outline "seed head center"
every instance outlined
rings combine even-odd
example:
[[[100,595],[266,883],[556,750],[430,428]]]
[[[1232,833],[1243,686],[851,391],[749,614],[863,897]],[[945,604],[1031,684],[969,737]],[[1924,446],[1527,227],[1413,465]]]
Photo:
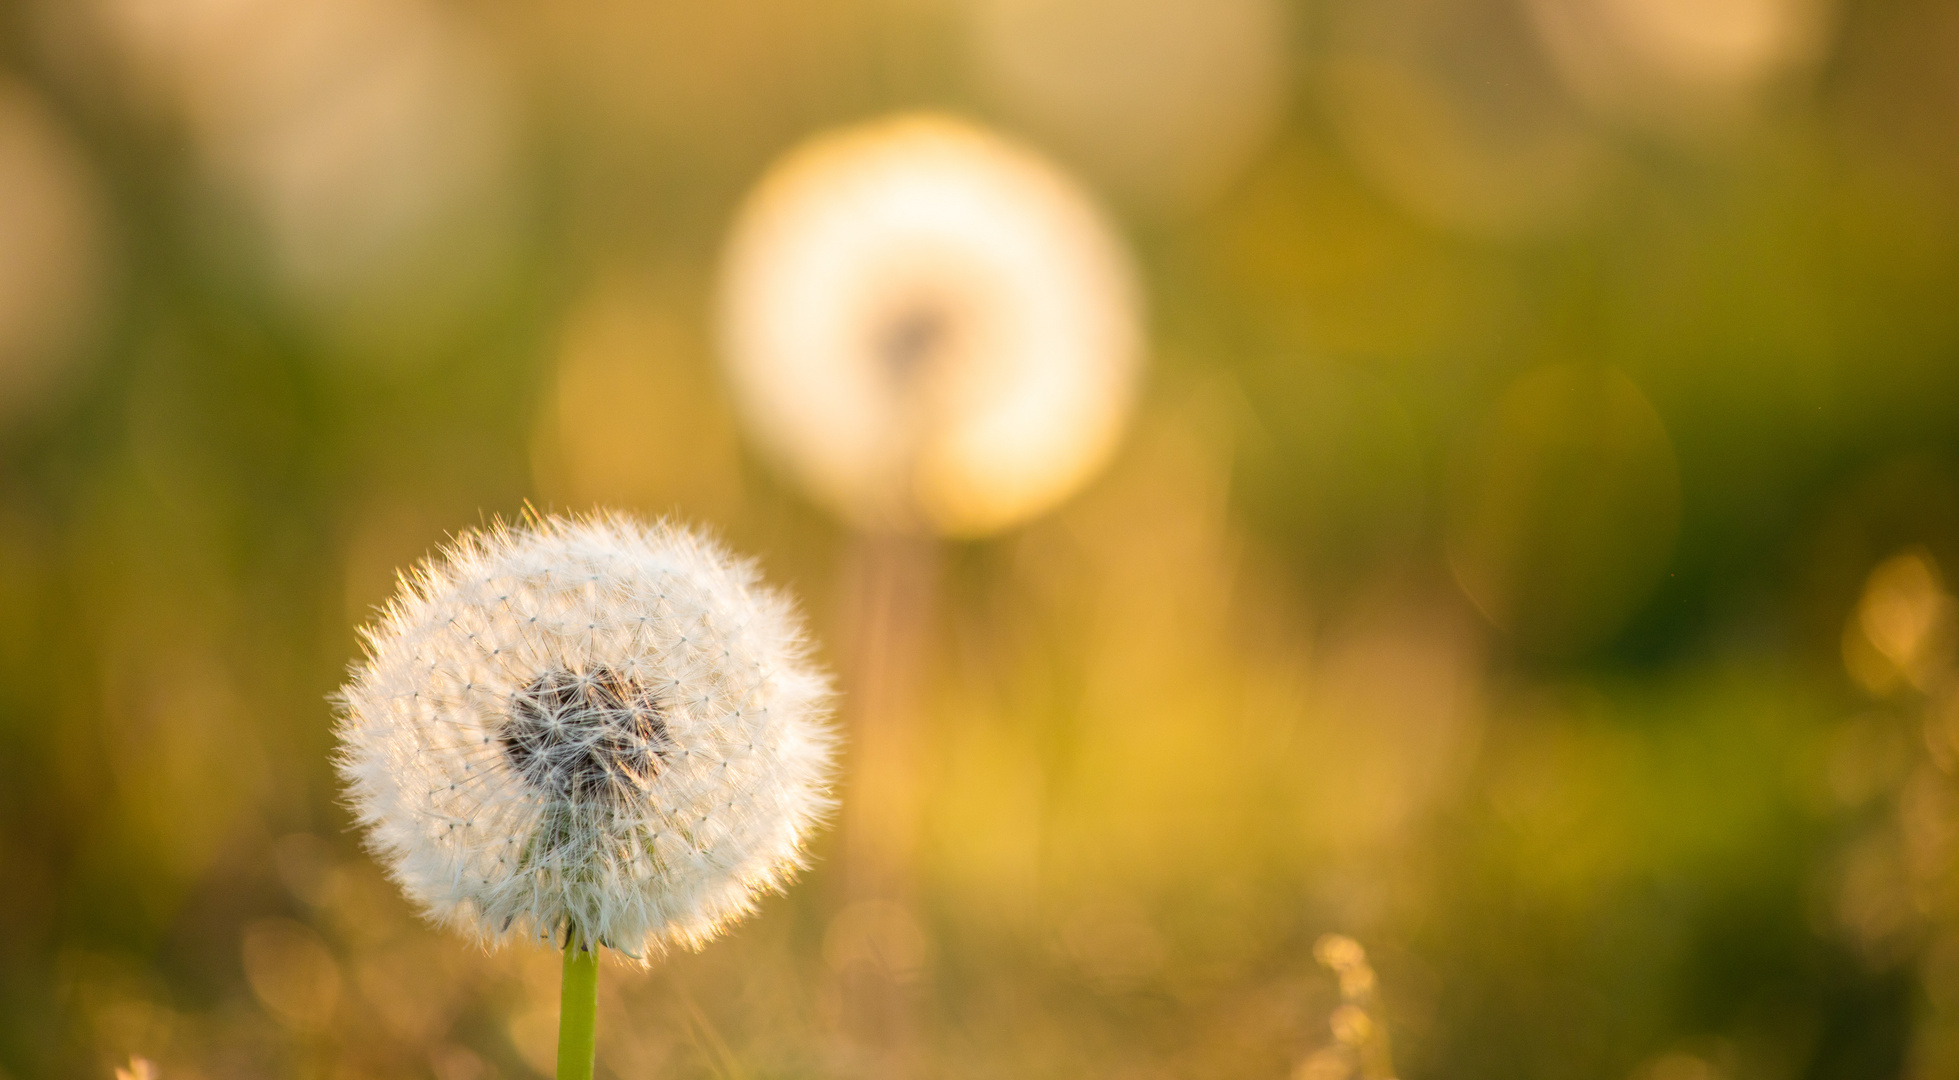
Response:
[[[560,668],[543,673],[512,694],[499,736],[504,757],[531,788],[548,798],[588,805],[619,805],[653,779],[671,742],[660,704],[651,690],[605,666],[581,672]]]
[[[951,347],[956,326],[951,314],[942,305],[928,301],[918,301],[891,317],[881,326],[874,346],[890,383],[898,389],[909,389]]]

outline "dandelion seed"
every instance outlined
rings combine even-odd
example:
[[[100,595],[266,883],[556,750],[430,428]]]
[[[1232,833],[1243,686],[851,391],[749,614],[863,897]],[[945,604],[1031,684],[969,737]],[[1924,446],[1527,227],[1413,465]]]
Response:
[[[803,864],[803,843],[828,812],[833,736],[827,722],[828,681],[809,661],[800,620],[788,600],[760,585],[755,568],[684,528],[605,516],[574,520],[550,518],[463,535],[441,556],[416,569],[365,638],[367,656],[342,690],[339,767],[371,848],[406,894],[432,918],[493,945],[514,937],[567,942],[566,1033],[585,1023],[600,944],[637,959],[676,945],[697,947],[752,910],[759,894],[781,887]]]
[[[1128,255],[1091,201],[1068,177],[1025,148],[953,118],[915,114],[822,136],[789,154],[757,185],[732,233],[723,264],[720,300],[724,361],[750,432],[813,496],[856,524],[876,529],[923,527],[965,536],[995,531],[1044,511],[1071,494],[1109,456],[1126,416],[1142,352],[1140,301]]]

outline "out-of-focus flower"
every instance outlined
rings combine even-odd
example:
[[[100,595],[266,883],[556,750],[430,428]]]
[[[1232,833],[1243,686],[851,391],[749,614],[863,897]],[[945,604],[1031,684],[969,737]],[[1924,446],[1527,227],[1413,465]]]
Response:
[[[104,58],[125,71],[135,107],[187,132],[202,170],[219,200],[237,204],[284,286],[315,310],[410,321],[427,318],[480,289],[511,229],[510,142],[507,94],[490,53],[459,21],[424,0],[236,0],[178,3],[147,0],[89,0],[68,16],[101,42]]]
[[[827,811],[832,737],[825,721],[827,681],[808,661],[801,623],[788,600],[760,586],[755,569],[685,529],[602,516],[464,534],[441,558],[421,566],[367,637],[368,657],[342,692],[341,769],[372,846],[410,897],[436,919],[494,943],[514,932],[542,937],[567,931],[628,953],[703,943],[753,907],[757,894],[782,885],[802,863],[801,844]]]
[[[1016,119],[1068,151],[1113,189],[1151,207],[1174,210],[1200,206],[1236,177],[1267,144],[1286,107],[1288,39],[1285,10],[1276,0],[973,0],[974,59],[980,81]]]
[[[982,535],[1030,518],[1068,497],[1111,453],[1129,409],[1143,346],[1138,289],[1127,254],[1094,205],[1063,174],[1026,149],[952,118],[915,114],[821,136],[789,154],[762,180],[742,211],[726,250],[719,303],[724,359],[751,435],[823,503],[867,528],[907,528],[921,523],[951,534]]]
[[[103,258],[100,213],[86,168],[53,119],[25,87],[0,78],[0,416],[26,408],[60,381],[81,346],[88,314],[98,301]]]
[[[1815,63],[1822,51],[1830,18],[1828,0],[1530,0],[1527,6],[1535,28],[1562,79],[1589,104],[1610,115],[1690,133],[1745,114],[1775,80]]]

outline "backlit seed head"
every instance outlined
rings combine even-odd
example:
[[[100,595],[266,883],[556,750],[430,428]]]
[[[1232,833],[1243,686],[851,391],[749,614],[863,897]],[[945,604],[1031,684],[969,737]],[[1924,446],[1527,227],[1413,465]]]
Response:
[[[340,769],[371,846],[407,894],[434,918],[494,943],[514,934],[551,937],[568,931],[634,955],[703,942],[753,907],[757,894],[781,886],[803,862],[802,844],[828,811],[833,736],[827,724],[828,681],[808,660],[800,622],[787,600],[759,585],[754,568],[685,529],[615,517],[552,519],[467,534],[411,575],[366,637],[367,657],[341,692]]]
[[[1090,479],[1110,456],[1128,415],[1144,352],[1141,293],[1127,250],[1095,204],[1069,177],[1028,148],[949,115],[913,114],[823,134],[787,154],[754,188],[730,233],[720,274],[719,315],[722,352],[735,400],[754,441],[817,500],[860,527],[931,530],[969,536],[996,532],[1051,509]]]

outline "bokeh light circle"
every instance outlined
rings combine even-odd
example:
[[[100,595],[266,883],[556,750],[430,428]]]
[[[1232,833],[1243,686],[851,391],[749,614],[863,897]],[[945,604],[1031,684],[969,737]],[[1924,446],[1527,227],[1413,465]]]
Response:
[[[754,439],[821,502],[860,526],[877,529],[927,526],[952,535],[980,535],[1011,526],[1056,505],[1092,475],[1112,451],[1130,406],[1144,346],[1139,292],[1128,254],[1097,208],[1064,174],[1021,146],[954,118],[919,113],[816,137],[781,160],[758,185],[739,215],[723,259],[719,315],[724,359],[742,415]]]
[[[1531,23],[1561,78],[1585,102],[1608,115],[1691,134],[1746,115],[1775,80],[1814,65],[1824,50],[1832,15],[1828,0],[1528,0]]]

